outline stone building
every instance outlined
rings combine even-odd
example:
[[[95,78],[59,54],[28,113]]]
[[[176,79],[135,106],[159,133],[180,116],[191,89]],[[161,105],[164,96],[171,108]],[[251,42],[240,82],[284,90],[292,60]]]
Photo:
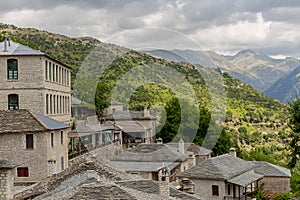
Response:
[[[250,161],[245,161],[233,155],[229,154],[219,156],[208,159],[197,165],[178,175],[179,179],[188,179],[192,181],[194,185],[194,193],[205,199],[214,200],[222,200],[249,199],[254,197],[253,194],[258,188],[258,183],[263,177],[263,175],[255,173],[254,169],[255,165]]]
[[[9,160],[17,165],[15,172],[15,183],[20,183],[20,184],[37,182],[46,177],[60,172],[68,167],[68,138],[69,126],[63,123],[42,115],[26,110],[20,109],[16,110],[0,111],[0,159]]]
[[[145,143],[149,144],[155,142],[156,126],[156,117],[151,116],[149,112],[146,107],[142,112],[135,111],[119,110],[123,108],[118,104],[114,108],[114,112],[108,112],[108,115],[104,117],[105,123],[110,123],[122,130],[120,133],[119,138],[121,140],[123,148],[130,148],[137,145],[141,143]]]
[[[69,124],[71,119],[71,95],[70,91],[71,77],[71,68],[68,66],[60,62],[41,52],[11,41],[6,40],[0,44],[0,67],[0,110],[27,109],[65,123]]]
[[[159,144],[155,143],[153,144],[140,144],[135,147],[124,152],[116,156],[111,159],[112,164],[121,169],[131,174],[138,175],[144,179],[148,179],[158,181],[159,179],[159,172],[165,165],[170,171],[170,181],[176,181],[176,175],[190,168],[190,163],[189,156],[178,152],[175,148],[171,147],[166,144]]]

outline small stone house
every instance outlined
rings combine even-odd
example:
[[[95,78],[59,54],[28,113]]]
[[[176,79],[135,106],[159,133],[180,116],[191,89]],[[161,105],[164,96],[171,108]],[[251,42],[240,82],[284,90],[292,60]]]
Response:
[[[49,117],[67,124],[71,124],[71,69],[70,67],[51,57],[42,52],[12,41],[4,40],[6,41],[0,43],[0,110],[28,109],[32,111]]]
[[[144,179],[158,180],[158,173],[165,165],[170,171],[170,181],[176,181],[176,175],[188,169],[189,167],[189,157],[179,152],[174,148],[169,146],[166,144],[159,144],[155,143],[153,144],[141,144],[120,154],[116,156],[111,159],[112,164],[121,169],[131,174],[135,174],[140,176]]]
[[[211,158],[202,162],[182,173],[177,176],[182,180],[187,180],[188,179],[192,181],[194,185],[194,193],[204,199],[215,200],[232,200],[245,199],[252,198],[254,192],[258,189],[258,185],[259,181],[263,178],[263,175],[255,173],[254,169],[255,165],[249,161],[245,161],[239,158],[234,155],[228,154],[223,155]]]
[[[267,162],[259,161],[254,161],[255,167],[255,172],[264,176],[262,180],[259,181],[259,186],[261,187],[262,191],[264,191],[275,194],[280,193],[285,193],[290,192],[290,181],[291,173],[289,169],[279,166]]]
[[[26,110],[19,109],[19,110],[0,111],[0,159],[9,160],[17,165],[15,172],[15,183],[30,183],[37,182],[46,177],[60,172],[68,167],[68,132],[70,131],[70,127],[63,123],[42,115]]]
[[[114,112],[108,113],[108,115],[104,117],[105,123],[110,123],[122,130],[119,136],[119,140],[121,140],[123,148],[129,148],[137,145],[141,143],[145,143],[149,144],[155,142],[156,126],[156,118],[150,115],[149,111],[145,108],[142,112],[133,111],[129,111],[119,110],[122,108],[117,108]]]

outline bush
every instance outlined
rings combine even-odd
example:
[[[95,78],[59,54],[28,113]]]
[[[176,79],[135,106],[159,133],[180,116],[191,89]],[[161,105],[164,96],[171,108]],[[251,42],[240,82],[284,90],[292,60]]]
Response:
[[[293,196],[289,193],[283,193],[279,194],[276,194],[275,196],[275,200],[288,200],[293,198]]]

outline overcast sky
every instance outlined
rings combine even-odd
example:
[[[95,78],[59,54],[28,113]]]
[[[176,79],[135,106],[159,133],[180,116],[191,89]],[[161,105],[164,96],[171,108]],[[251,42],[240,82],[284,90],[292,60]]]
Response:
[[[296,0],[44,0],[43,0],[1,0],[0,21],[22,27],[31,27],[75,37],[86,36],[91,36],[105,42],[109,42],[136,49],[149,49],[153,48],[176,49],[174,48],[201,50],[210,50],[226,54],[231,54],[243,49],[251,49],[264,52],[270,55],[279,55],[300,57],[300,1]]]

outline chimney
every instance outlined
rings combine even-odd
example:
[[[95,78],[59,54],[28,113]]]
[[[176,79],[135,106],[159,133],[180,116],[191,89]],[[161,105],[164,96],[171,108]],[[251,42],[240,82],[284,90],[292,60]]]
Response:
[[[4,48],[3,52],[8,52],[8,39],[9,38],[5,37],[4,42]]]
[[[150,113],[147,108],[148,107],[144,107],[144,112],[143,110],[144,116],[145,117],[150,117]]]
[[[17,166],[6,160],[0,160],[0,199],[11,199],[13,198],[14,184],[14,168]]]
[[[230,147],[230,155],[234,155],[232,156],[237,157],[236,153],[236,149],[232,147],[231,149]]]
[[[179,151],[181,154],[185,154],[184,143],[183,139],[181,138],[179,141],[179,145],[178,143],[179,147]]]
[[[159,144],[163,144],[163,140],[160,136],[160,138],[156,139],[156,143]]]
[[[170,171],[168,167],[168,166],[165,165],[165,163],[163,163],[163,167],[160,169],[158,173],[159,179],[160,195],[165,199],[169,199],[170,197],[170,190],[169,185]]]

